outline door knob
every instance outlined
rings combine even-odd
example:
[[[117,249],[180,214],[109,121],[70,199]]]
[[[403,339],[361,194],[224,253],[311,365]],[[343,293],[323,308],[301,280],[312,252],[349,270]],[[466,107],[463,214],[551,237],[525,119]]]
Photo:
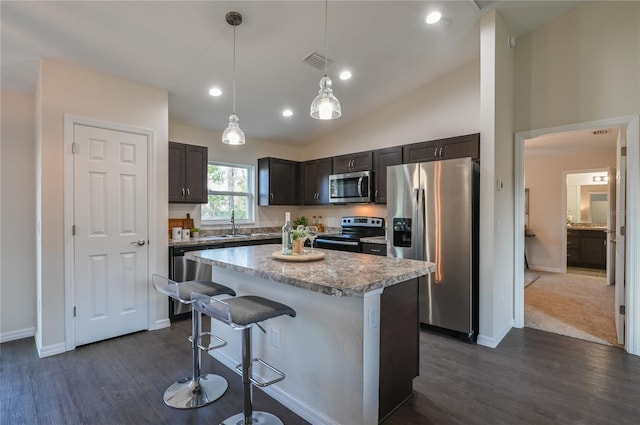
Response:
[[[145,241],[144,239],[140,239],[140,240],[133,242],[131,242],[132,245],[136,245],[141,246],[145,245]]]

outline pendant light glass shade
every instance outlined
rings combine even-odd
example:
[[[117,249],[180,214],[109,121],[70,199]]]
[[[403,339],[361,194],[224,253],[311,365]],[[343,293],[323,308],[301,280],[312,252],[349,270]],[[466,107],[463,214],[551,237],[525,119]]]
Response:
[[[233,145],[240,145],[245,144],[245,137],[244,133],[240,128],[238,124],[239,119],[237,115],[233,114],[229,116],[229,122],[228,126],[224,131],[222,135],[222,142],[226,144]]]
[[[329,120],[339,118],[341,115],[341,106],[339,101],[333,94],[331,79],[327,75],[328,57],[325,57],[324,75],[319,82],[320,88],[318,94],[314,99],[310,107],[310,116],[313,118],[323,120]],[[325,48],[328,53],[328,0],[325,0]]]
[[[235,145],[241,145],[245,144],[245,135],[238,125],[239,119],[235,112],[236,102],[236,84],[235,80],[236,62],[236,27],[242,23],[242,16],[237,12],[231,11],[226,16],[226,22],[234,27],[233,38],[233,112],[229,117],[229,123],[222,135],[222,141],[224,144]]]
[[[333,94],[331,79],[325,75],[320,81],[320,89],[317,96],[312,102],[310,109],[310,116],[316,119],[326,120],[339,118],[341,115],[341,106],[339,101]]]

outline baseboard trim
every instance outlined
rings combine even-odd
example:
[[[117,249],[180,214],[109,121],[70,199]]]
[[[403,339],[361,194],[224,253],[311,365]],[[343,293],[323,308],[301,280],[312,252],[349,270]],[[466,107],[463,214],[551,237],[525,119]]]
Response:
[[[531,266],[530,264],[529,270],[532,271],[540,271],[554,273],[565,273],[566,271],[565,269],[561,268],[548,267],[540,266]],[[527,272],[527,269],[525,269],[525,272]]]
[[[171,324],[170,319],[166,318],[166,319],[157,320],[154,325],[153,327],[149,328],[149,331],[158,330],[171,327]]]
[[[21,339],[32,337],[34,337],[36,332],[36,327],[29,327],[31,328],[19,329],[21,330],[10,331],[0,334],[0,343],[3,343]]]
[[[38,345],[37,340],[36,341],[36,346],[38,353],[39,357],[42,358],[56,355],[64,353],[66,351],[66,347],[65,343],[60,343],[42,347]]]
[[[340,425],[338,422],[327,416],[290,395],[290,394],[275,386],[271,386],[260,389],[279,402],[307,421],[313,424]],[[235,367],[239,364],[239,361],[218,350],[213,350],[209,354],[230,369],[235,371]]]
[[[496,337],[488,337],[484,335],[479,335],[477,340],[477,344],[491,348],[496,348],[499,344],[513,327],[513,321],[510,321],[498,334]]]

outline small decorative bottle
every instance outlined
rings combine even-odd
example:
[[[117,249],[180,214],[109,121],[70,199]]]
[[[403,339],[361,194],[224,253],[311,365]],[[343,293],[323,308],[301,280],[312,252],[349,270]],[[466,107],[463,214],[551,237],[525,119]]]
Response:
[[[282,228],[282,255],[293,255],[293,228],[291,222],[290,216],[290,212],[285,212],[285,223]]]
[[[320,216],[318,217],[318,221],[316,225],[318,232],[324,232],[324,225],[323,221],[322,216]]]
[[[311,226],[317,226],[317,218],[314,214],[314,216],[312,216],[311,222],[308,224]]]

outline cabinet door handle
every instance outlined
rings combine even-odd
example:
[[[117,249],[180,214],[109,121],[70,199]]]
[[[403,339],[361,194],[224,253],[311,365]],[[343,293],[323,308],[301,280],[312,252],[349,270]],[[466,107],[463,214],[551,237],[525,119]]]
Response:
[[[434,150],[434,155],[433,153],[434,157],[436,157],[437,159],[438,155],[438,148],[437,146]]]
[[[186,190],[186,196],[189,197],[190,195],[190,190],[188,187]]]
[[[181,197],[185,197],[185,188],[182,188],[181,191]]]
[[[439,157],[442,157],[443,149],[443,147],[440,147],[439,150]]]
[[[381,249],[379,249],[371,248],[370,251],[373,252],[380,253],[381,251]]]
[[[378,194],[378,190],[375,190],[374,194],[374,198],[375,196],[377,199]]]
[[[270,193],[269,197],[270,199],[270,201],[273,201],[274,200],[274,196],[273,193]]]

